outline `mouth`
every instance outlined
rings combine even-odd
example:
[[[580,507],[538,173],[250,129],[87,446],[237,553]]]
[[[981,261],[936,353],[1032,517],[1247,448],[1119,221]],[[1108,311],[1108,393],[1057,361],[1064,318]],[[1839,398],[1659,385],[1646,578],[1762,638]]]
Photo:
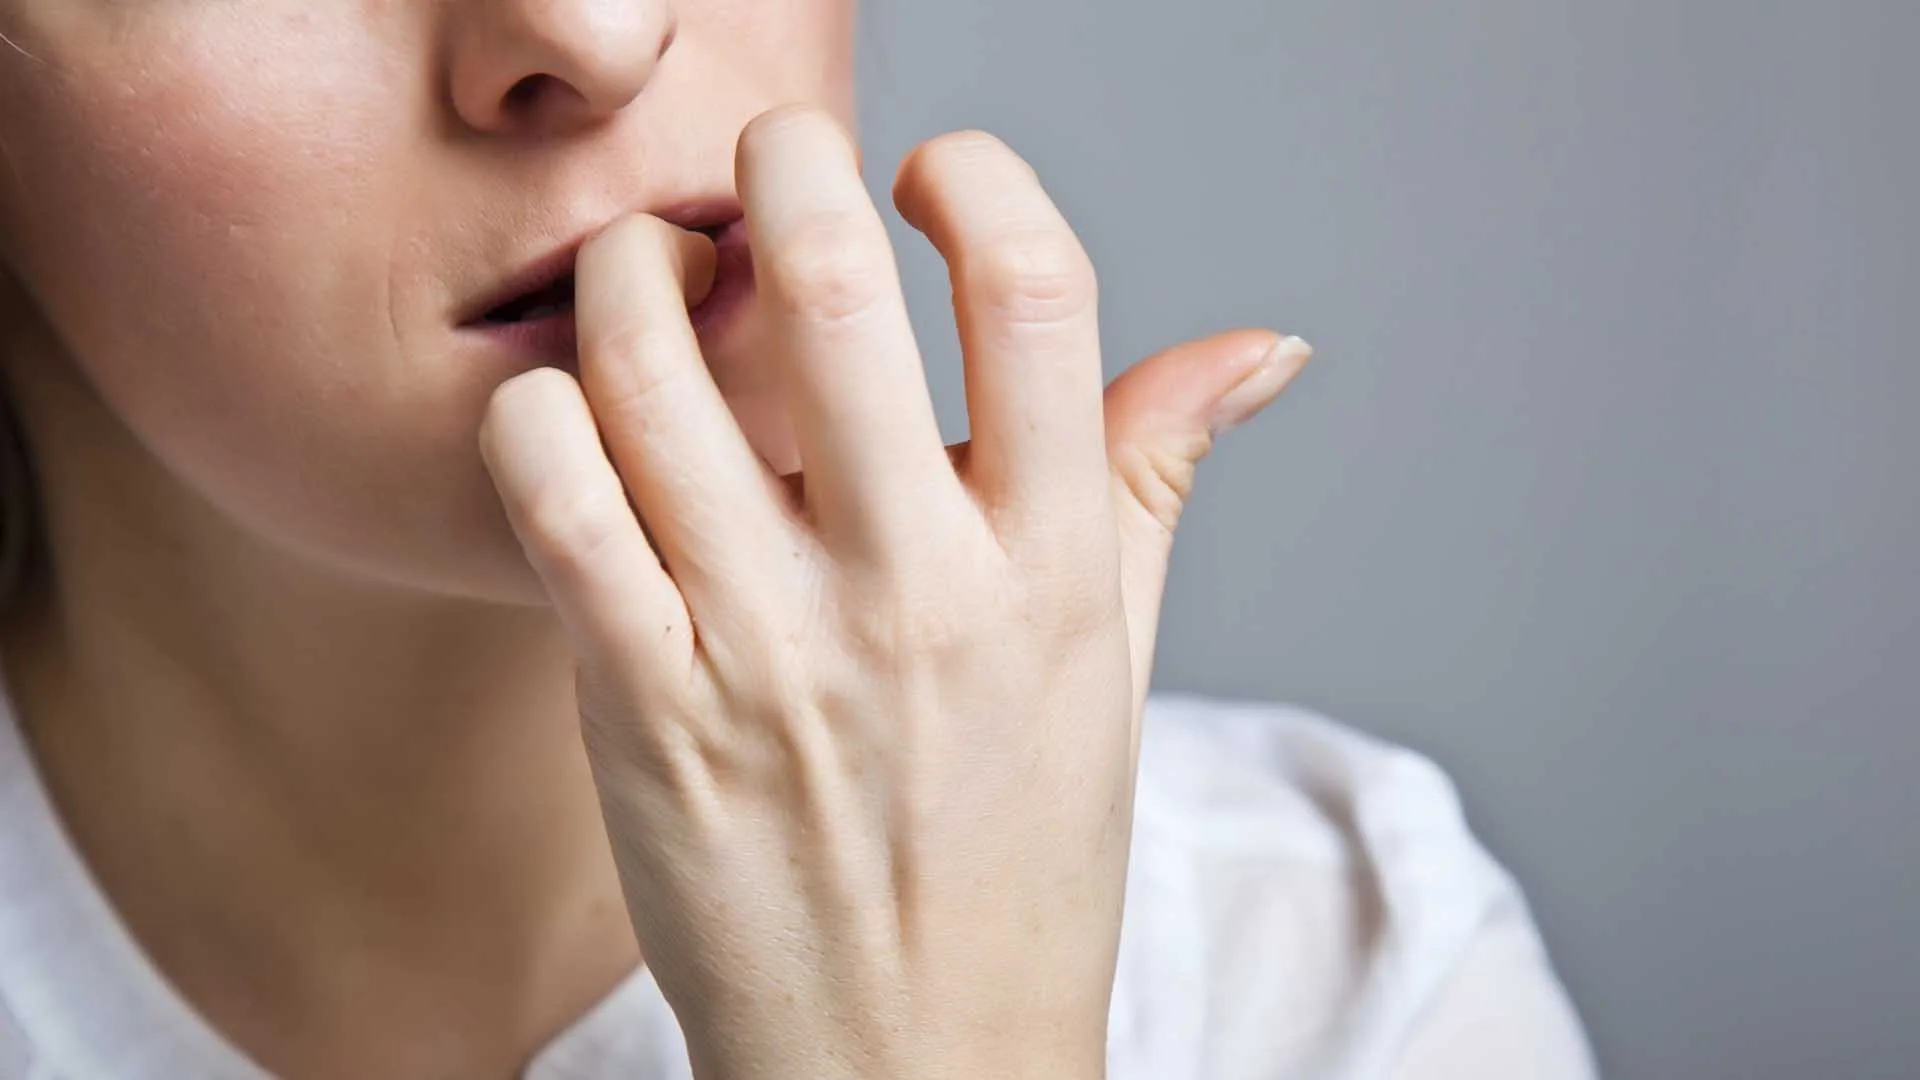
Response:
[[[462,321],[462,327],[490,328],[542,322],[564,316],[571,317],[574,310],[575,286],[574,266],[579,243],[573,243],[528,268],[482,304],[477,314]],[[736,211],[731,217],[702,224],[674,223],[706,236],[720,247],[733,239],[729,234],[742,233],[743,220]]]
[[[521,294],[486,311],[478,321],[487,325],[507,325],[537,321],[558,315],[571,313],[574,305],[574,276],[569,270],[549,285]]]

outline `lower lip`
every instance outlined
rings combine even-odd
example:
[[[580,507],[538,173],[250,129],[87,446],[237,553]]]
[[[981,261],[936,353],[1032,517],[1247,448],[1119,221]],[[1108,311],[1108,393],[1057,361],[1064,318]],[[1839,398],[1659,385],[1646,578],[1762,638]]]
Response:
[[[702,345],[716,344],[739,320],[755,290],[753,265],[744,220],[736,220],[715,237],[717,259],[714,281],[706,298],[688,310],[689,321]],[[509,323],[474,323],[463,329],[476,332],[519,353],[535,355],[548,365],[577,370],[578,339],[574,313],[570,310],[538,319]]]

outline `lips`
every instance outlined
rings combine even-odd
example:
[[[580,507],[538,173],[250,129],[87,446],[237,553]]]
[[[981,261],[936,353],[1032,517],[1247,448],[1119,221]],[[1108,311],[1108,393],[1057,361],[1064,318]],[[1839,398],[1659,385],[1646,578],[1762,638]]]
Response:
[[[574,278],[570,271],[550,285],[518,296],[487,311],[482,318],[483,322],[503,324],[533,321],[572,311],[574,296]]]
[[[460,321],[462,326],[490,325],[495,326],[532,322],[572,312],[574,304],[574,266],[580,244],[576,241],[529,266],[470,309],[477,312]],[[703,223],[674,223],[708,236],[722,249],[730,247],[736,233],[744,240],[743,220],[736,214],[733,218]]]

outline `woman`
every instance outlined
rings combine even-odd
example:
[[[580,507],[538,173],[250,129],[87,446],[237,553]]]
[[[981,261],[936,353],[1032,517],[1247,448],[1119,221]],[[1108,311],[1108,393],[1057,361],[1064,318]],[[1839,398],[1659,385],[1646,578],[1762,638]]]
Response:
[[[1585,1075],[1587,1051],[1512,884],[1466,834],[1446,782],[1426,763],[1299,712],[1145,693],[1172,527],[1213,436],[1260,410],[1306,361],[1304,344],[1252,329],[1186,344],[1135,366],[1103,392],[1092,268],[1028,168],[990,136],[962,132],[922,145],[900,169],[895,201],[951,265],[974,440],[941,447],[878,214],[863,192],[852,142],[851,0],[478,0],[345,4],[0,0],[0,144],[8,158],[0,207],[0,350],[17,443],[7,523],[18,559],[0,643],[0,1077],[1141,1077]]]

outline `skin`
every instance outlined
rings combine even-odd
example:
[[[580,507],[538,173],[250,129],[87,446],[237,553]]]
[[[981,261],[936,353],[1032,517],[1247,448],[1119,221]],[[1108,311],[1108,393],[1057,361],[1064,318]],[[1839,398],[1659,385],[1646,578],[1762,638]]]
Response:
[[[902,167],[897,201],[954,264],[977,446],[942,450],[852,149],[851,0],[445,0],[427,5],[0,0],[0,150],[0,369],[32,450],[55,573],[5,618],[0,649],[20,717],[63,819],[132,934],[196,1011],[267,1069],[285,1077],[509,1077],[646,955],[682,1018],[701,1076],[879,1075],[906,1059],[967,1074],[999,1019],[1028,1016],[1027,1041],[995,1047],[1068,1076],[1097,1073],[1128,818],[1132,748],[1172,531],[1214,433],[1270,401],[1307,356],[1264,330],[1225,334],[1150,357],[1101,390],[1093,269],[1028,170],[1001,144],[974,133],[934,140]],[[449,311],[589,227],[580,265],[580,377],[475,349],[451,330]],[[645,213],[714,190],[743,196],[763,284],[752,310],[722,340],[675,338],[712,246]],[[950,811],[908,831],[876,805],[929,807],[1005,772],[1022,728],[1053,749],[1023,837]],[[871,762],[810,796],[800,760],[672,751],[698,730],[727,747],[788,745],[807,717],[834,716],[831,760]],[[977,946],[1019,956],[1031,918],[1074,973],[1040,1003],[978,977]],[[959,875],[1060,847],[1096,851],[1068,882],[1013,877],[1004,911],[959,904]],[[831,825],[832,841],[771,834],[719,844],[709,824],[809,815]],[[931,869],[914,908],[873,859],[889,849]],[[951,943],[946,953],[866,933],[904,919]],[[787,973],[763,999],[729,983],[740,963]],[[950,754],[914,757],[889,724],[904,718]],[[900,663],[935,646],[956,662],[910,680]],[[831,661],[834,681],[795,681],[794,656]],[[797,654],[769,646],[769,625],[809,631]],[[779,886],[789,865],[853,868]],[[841,958],[825,980],[792,949]]]

